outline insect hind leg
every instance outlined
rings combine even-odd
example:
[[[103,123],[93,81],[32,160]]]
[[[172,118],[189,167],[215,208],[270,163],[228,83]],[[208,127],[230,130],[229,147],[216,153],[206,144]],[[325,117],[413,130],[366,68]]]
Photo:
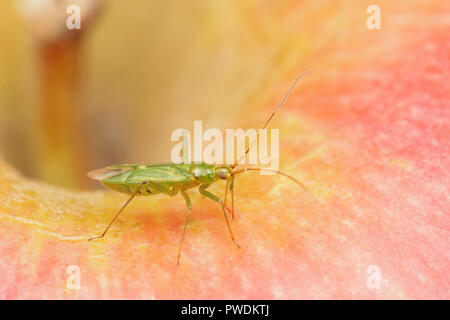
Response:
[[[104,231],[100,236],[93,237],[88,239],[88,241],[101,239],[105,236],[107,232],[125,208],[131,201],[136,195],[140,194],[141,189],[146,185],[147,185],[159,192],[172,196],[176,194],[178,190],[169,186],[163,185],[158,184],[147,180],[148,181],[143,181],[132,195],[122,207],[108,225]]]
[[[132,195],[121,208],[108,225],[104,231],[100,236],[93,237],[88,239],[88,241],[101,239],[102,238],[106,235],[107,232],[125,208],[140,191],[143,186],[148,183],[148,181],[144,181],[136,190]]]

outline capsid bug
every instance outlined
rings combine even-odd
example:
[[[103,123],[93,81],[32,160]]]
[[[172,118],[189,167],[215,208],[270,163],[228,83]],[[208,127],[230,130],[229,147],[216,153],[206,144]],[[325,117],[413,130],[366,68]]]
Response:
[[[280,171],[254,167],[235,169],[248,153],[252,145],[248,146],[244,155],[232,165],[212,165],[204,163],[160,164],[128,164],[111,166],[89,172],[88,176],[93,179],[101,181],[108,188],[121,193],[131,194],[131,196],[119,210],[100,236],[89,238],[88,241],[103,238],[111,226],[136,195],[152,195],[161,193],[171,196],[181,193],[186,203],[188,211],[178,251],[177,265],[180,261],[181,250],[191,212],[191,201],[186,191],[198,186],[202,195],[220,204],[222,208],[227,226],[233,242],[240,248],[234,237],[227,215],[227,210],[234,217],[234,183],[236,175],[250,170],[261,171],[268,171],[285,176],[300,186],[309,193],[308,189],[299,181],[291,176]],[[224,201],[206,189],[212,184],[220,180],[226,180]],[[263,126],[264,130],[276,113],[280,109],[298,81],[306,75],[308,71],[297,77],[280,103],[274,110]],[[230,191],[232,204],[231,210],[226,206],[228,190]]]

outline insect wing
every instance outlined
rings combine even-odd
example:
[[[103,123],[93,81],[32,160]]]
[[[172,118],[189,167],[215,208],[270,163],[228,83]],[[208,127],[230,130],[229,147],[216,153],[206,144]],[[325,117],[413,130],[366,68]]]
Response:
[[[129,174],[127,178],[127,182],[132,183],[141,183],[145,181],[151,181],[155,183],[177,183],[186,182],[190,181],[192,175],[188,172],[175,167],[172,165],[149,165],[151,166],[141,167],[135,169]]]
[[[125,166],[113,166],[105,168],[94,170],[87,173],[88,177],[95,180],[102,181],[133,169],[135,168],[131,166],[127,166],[123,165]]]

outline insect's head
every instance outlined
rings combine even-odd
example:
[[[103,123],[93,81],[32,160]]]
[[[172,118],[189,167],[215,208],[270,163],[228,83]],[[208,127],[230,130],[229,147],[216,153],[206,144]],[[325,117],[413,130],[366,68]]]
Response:
[[[216,167],[215,169],[215,173],[216,177],[217,177],[224,180],[228,180],[232,175],[232,171],[230,167],[224,166],[220,166],[222,167]]]

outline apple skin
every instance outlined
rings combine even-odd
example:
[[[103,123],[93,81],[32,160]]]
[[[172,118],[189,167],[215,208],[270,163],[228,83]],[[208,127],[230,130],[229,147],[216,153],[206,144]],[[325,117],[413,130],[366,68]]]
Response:
[[[264,177],[250,172],[240,176],[236,182],[237,214],[231,226],[242,248],[237,249],[230,239],[220,207],[215,203],[192,192],[193,212],[186,235],[180,266],[176,264],[178,246],[186,214],[185,204],[181,196],[172,198],[161,195],[137,199],[129,206],[104,239],[88,243],[88,238],[101,232],[127,197],[107,191],[74,192],[25,179],[4,163],[0,163],[0,299],[450,299],[450,250],[449,183],[450,171],[449,112],[450,44],[444,21],[435,23],[398,44],[394,40],[411,29],[382,33],[387,40],[373,43],[373,37],[359,42],[371,47],[356,57],[351,46],[340,52],[335,48],[312,65],[313,72],[292,95],[273,126],[280,128],[281,169],[303,181],[313,194],[314,199],[283,177]],[[80,288],[72,288],[73,270],[79,270]],[[224,184],[210,188],[217,194],[223,195]],[[339,55],[342,63],[330,70]]]

